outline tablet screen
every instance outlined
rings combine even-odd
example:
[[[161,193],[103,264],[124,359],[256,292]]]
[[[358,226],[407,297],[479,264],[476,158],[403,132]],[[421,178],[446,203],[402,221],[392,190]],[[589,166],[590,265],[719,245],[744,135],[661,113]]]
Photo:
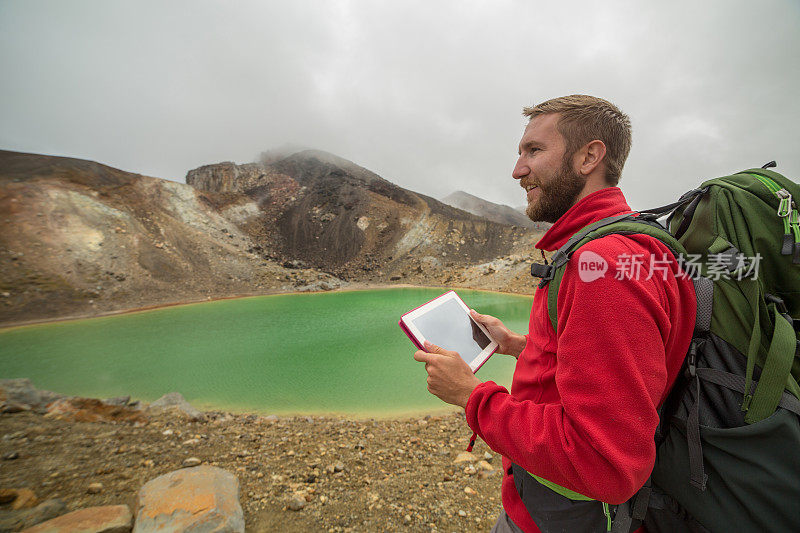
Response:
[[[492,341],[481,331],[456,300],[449,300],[417,317],[409,320],[422,334],[429,341],[445,349],[458,352],[467,363],[471,364]]]

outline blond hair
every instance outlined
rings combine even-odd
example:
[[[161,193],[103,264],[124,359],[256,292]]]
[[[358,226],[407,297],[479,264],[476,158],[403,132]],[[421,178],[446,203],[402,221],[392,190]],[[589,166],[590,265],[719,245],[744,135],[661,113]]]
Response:
[[[548,100],[535,106],[523,108],[523,115],[530,119],[547,114],[560,114],[557,129],[566,142],[566,157],[570,157],[579,149],[594,140],[601,140],[606,146],[606,181],[614,187],[618,183],[632,143],[631,123],[629,117],[613,104],[603,99],[586,95],[571,95]]]

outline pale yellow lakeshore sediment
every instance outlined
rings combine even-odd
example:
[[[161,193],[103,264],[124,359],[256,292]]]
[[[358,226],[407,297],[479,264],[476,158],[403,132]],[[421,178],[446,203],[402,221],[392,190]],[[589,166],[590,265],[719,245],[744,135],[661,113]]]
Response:
[[[198,304],[202,303],[229,300],[261,297],[265,296],[294,295],[349,292],[406,288],[421,289],[440,289],[444,291],[463,289],[473,291],[524,297],[532,297],[532,295],[467,287],[454,287],[401,284],[375,284],[375,285],[355,283],[344,288],[325,291],[282,291],[272,290],[256,293],[251,293],[219,297],[180,301],[102,312],[94,314],[66,315],[62,317],[30,320],[4,324],[0,325],[0,331],[41,324],[74,322],[89,319],[138,313],[158,310],[166,308]]]

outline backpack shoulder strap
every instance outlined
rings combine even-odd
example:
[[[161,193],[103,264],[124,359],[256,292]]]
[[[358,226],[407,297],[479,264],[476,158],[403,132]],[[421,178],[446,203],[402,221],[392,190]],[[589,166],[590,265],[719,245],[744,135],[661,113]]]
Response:
[[[548,313],[554,330],[557,331],[557,299],[558,291],[567,263],[574,253],[583,245],[598,238],[613,234],[627,235],[632,234],[644,234],[649,235],[663,242],[677,258],[687,253],[684,248],[656,219],[657,215],[629,213],[605,218],[587,226],[572,236],[553,256],[550,265],[533,264],[531,268],[532,276],[543,278],[538,287],[542,288],[550,284],[548,292]]]

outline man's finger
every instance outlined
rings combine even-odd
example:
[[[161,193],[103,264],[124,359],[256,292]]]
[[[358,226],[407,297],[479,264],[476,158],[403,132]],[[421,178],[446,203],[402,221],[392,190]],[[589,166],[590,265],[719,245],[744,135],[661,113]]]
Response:
[[[489,315],[485,315],[477,313],[474,309],[470,309],[470,315],[471,315],[473,319],[479,322],[484,323],[493,318],[493,317]]]
[[[458,356],[457,352],[447,350],[429,342],[425,340],[424,347],[430,354],[437,354],[451,356]]]
[[[428,363],[432,362],[437,356],[437,354],[433,354],[422,350],[419,350],[415,352],[413,357],[416,361]]]

